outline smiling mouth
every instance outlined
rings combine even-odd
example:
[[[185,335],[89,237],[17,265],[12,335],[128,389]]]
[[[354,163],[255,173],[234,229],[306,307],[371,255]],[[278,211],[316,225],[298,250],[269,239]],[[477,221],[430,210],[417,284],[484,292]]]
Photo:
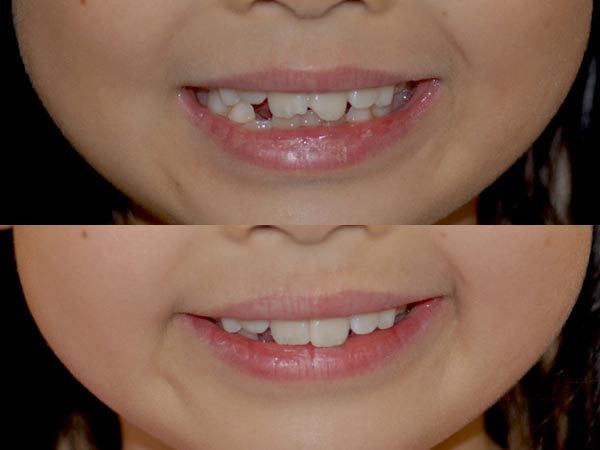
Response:
[[[407,317],[415,305],[411,304],[396,308],[383,311],[359,314],[348,317],[328,318],[305,320],[241,320],[232,318],[208,319],[227,332],[232,334],[236,334],[255,341],[267,343],[276,343],[282,345],[305,345],[310,344],[315,347],[330,347],[342,345],[350,338],[354,336],[371,334],[377,330],[384,330],[390,328]]]
[[[207,138],[228,157],[224,161],[228,163],[230,155],[240,162],[270,170],[305,174],[349,168],[371,160],[389,151],[418,127],[441,96],[441,82],[439,78],[420,75],[410,76],[361,70],[354,68],[340,68],[317,73],[289,70],[266,71],[227,78],[186,83],[180,88],[178,96],[184,110],[203,138]],[[387,167],[387,163],[382,160],[378,167]]]
[[[199,103],[214,113],[227,118],[251,130],[290,129],[307,127],[332,126],[348,123],[359,123],[386,116],[395,111],[405,108],[413,97],[416,88],[419,82],[413,81],[376,88],[360,89],[336,92],[307,93],[250,91],[220,88],[192,88]]]

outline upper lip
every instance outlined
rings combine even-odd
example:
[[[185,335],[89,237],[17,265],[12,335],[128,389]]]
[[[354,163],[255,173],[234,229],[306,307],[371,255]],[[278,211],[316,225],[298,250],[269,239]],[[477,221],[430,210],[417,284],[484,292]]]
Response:
[[[351,67],[340,67],[335,69],[321,70],[300,70],[277,68],[235,75],[229,75],[219,78],[205,80],[194,87],[213,88],[227,88],[248,91],[266,91],[299,92],[305,93],[335,91],[354,90],[395,85],[400,83],[435,77],[427,76],[416,76],[379,70],[368,70]]]
[[[390,292],[380,292],[351,290],[328,294],[324,294],[313,296],[288,294],[280,293],[247,300],[234,304],[208,310],[196,315],[214,318],[234,318],[242,320],[276,319],[283,320],[298,320],[339,317],[348,317],[353,315],[392,309],[441,296],[410,297]]]

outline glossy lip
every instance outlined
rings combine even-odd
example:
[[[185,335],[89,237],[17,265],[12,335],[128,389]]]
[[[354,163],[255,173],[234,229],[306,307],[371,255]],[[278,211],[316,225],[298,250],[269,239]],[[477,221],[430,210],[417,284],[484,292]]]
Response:
[[[204,135],[209,137],[224,153],[244,162],[269,170],[289,172],[301,172],[328,171],[353,167],[388,151],[418,125],[422,117],[435,105],[440,93],[440,82],[437,78],[418,82],[412,99],[406,107],[393,112],[386,116],[359,123],[286,130],[250,130],[215,113],[199,104],[192,88],[183,88],[180,92],[179,98],[188,116]],[[330,78],[323,78],[322,85],[329,86]],[[249,82],[244,89],[248,89],[253,85]],[[347,90],[338,85],[337,90]],[[282,81],[287,87],[288,81]],[[300,87],[293,88],[298,91]]]
[[[366,335],[356,335],[349,337],[343,345],[329,348],[318,348],[311,345],[281,345],[274,343],[253,341],[239,335],[226,332],[209,320],[199,316],[189,314],[183,315],[184,323],[201,342],[208,347],[217,359],[227,364],[235,370],[256,377],[278,382],[284,382],[305,380],[312,381],[347,378],[371,373],[399,359],[412,344],[427,331],[431,322],[441,314],[446,298],[440,297],[420,302],[414,306],[409,315],[388,330],[378,330]]]
[[[201,316],[216,318],[234,318],[242,320],[259,320],[263,319],[298,320],[321,318],[344,317],[402,307],[434,296],[419,297],[402,295],[392,292],[376,292],[360,290],[344,290],[339,292],[315,295],[279,294],[271,294],[246,300],[219,308],[203,310]]]
[[[368,70],[346,66],[327,70],[299,70],[275,68],[239,75],[235,75],[189,83],[189,85],[208,88],[228,88],[249,91],[270,91],[293,92],[303,92],[307,93],[352,90],[395,85],[413,80],[429,78],[436,78],[429,76],[411,76],[407,74],[393,73],[385,71]]]

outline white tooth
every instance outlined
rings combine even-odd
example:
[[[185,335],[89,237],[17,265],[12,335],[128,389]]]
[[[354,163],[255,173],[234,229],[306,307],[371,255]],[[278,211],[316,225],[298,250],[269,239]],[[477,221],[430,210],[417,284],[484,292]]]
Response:
[[[264,102],[268,95],[264,92],[255,92],[241,91],[237,93],[242,100],[248,102],[248,103],[258,105]]]
[[[372,115],[370,109],[362,109],[352,106],[346,114],[346,120],[349,122],[361,122],[366,121],[372,119]]]
[[[227,116],[230,108],[223,103],[219,94],[218,91],[209,91],[207,105],[210,110],[220,115]]]
[[[242,329],[237,333],[240,335],[253,340],[258,341],[258,337],[257,334]]]
[[[351,317],[350,326],[353,332],[360,335],[365,334],[371,333],[377,328],[379,321],[379,312],[375,312],[371,313],[355,315]]]
[[[265,332],[269,327],[269,320],[253,320],[251,321],[240,321],[242,328],[248,332],[255,333],[259,334]]]
[[[276,92],[272,92],[268,94],[268,102],[272,115],[288,119],[297,114],[302,115],[306,113],[307,109],[306,94],[299,94]]]
[[[243,101],[241,101],[232,108],[228,115],[229,119],[236,122],[241,123],[247,123],[255,120],[255,112],[253,108],[250,104]]]
[[[314,94],[309,96],[310,99],[309,104],[310,108],[317,113],[322,120],[327,121],[335,121],[341,118],[345,114],[347,102],[347,94],[342,92],[337,92],[335,93]]]
[[[350,326],[350,318],[332,318],[330,319],[318,319],[310,321],[310,340],[313,346],[320,347],[329,347],[343,344],[347,339]]]
[[[374,117],[382,117],[390,113],[393,107],[389,106],[384,106],[380,107],[378,106],[374,106],[371,108],[371,112]]]
[[[235,319],[231,318],[222,318],[221,320],[224,330],[230,333],[236,333],[241,330],[241,326],[240,322]]]
[[[248,129],[254,129],[252,130],[258,129],[262,130],[263,129],[271,129],[271,121],[269,120],[255,120],[244,124],[244,127]]]
[[[296,115],[289,119],[275,116],[273,116],[271,120],[271,124],[272,128],[277,129],[285,129],[296,128],[300,127],[302,121],[301,116]]]
[[[308,110],[304,115],[300,116],[301,118],[301,124],[306,127],[317,126],[321,124],[321,121],[319,117],[314,111],[310,110]]]
[[[272,320],[270,324],[271,333],[276,343],[280,344],[299,345],[308,344],[310,341],[309,321],[296,321]]]
[[[237,91],[233,89],[230,89],[220,88],[219,91],[220,96],[223,103],[228,106],[232,106],[239,102],[240,98]]]
[[[394,93],[394,85],[390,86],[387,86],[379,89],[379,94],[377,99],[375,105],[379,107],[391,105]]]
[[[377,314],[379,314],[378,329],[386,329],[391,328],[394,324],[396,313],[396,309],[389,309],[391,310],[382,311]]]
[[[355,107],[363,109],[366,108],[370,108],[378,99],[380,95],[379,89],[364,89],[351,91],[347,94],[347,99],[350,104]]]

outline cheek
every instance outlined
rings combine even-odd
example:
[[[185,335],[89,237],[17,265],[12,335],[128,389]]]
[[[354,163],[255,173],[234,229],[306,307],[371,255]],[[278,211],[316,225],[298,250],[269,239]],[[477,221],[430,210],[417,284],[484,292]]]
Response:
[[[178,249],[177,245],[164,247],[146,244],[152,242],[156,244],[152,231],[144,233],[139,230],[113,232],[110,227],[101,229],[74,227],[36,228],[15,231],[15,245],[20,276],[29,308],[45,339],[62,362],[94,392],[111,392],[114,381],[119,380],[117,395],[126,395],[135,382],[138,372],[152,356],[161,340],[165,325],[173,313],[176,301],[170,285],[171,265]]]
[[[469,231],[465,239],[448,244],[447,250],[457,269],[457,304],[460,323],[459,341],[463,346],[464,353],[471,362],[464,367],[473,365],[480,368],[480,373],[489,376],[497,369],[500,360],[507,370],[496,376],[508,382],[515,373],[523,373],[535,363],[564,324],[578,296],[585,273],[589,254],[589,232],[588,227],[555,229],[548,231],[533,227],[502,228],[491,240],[487,230]]]

